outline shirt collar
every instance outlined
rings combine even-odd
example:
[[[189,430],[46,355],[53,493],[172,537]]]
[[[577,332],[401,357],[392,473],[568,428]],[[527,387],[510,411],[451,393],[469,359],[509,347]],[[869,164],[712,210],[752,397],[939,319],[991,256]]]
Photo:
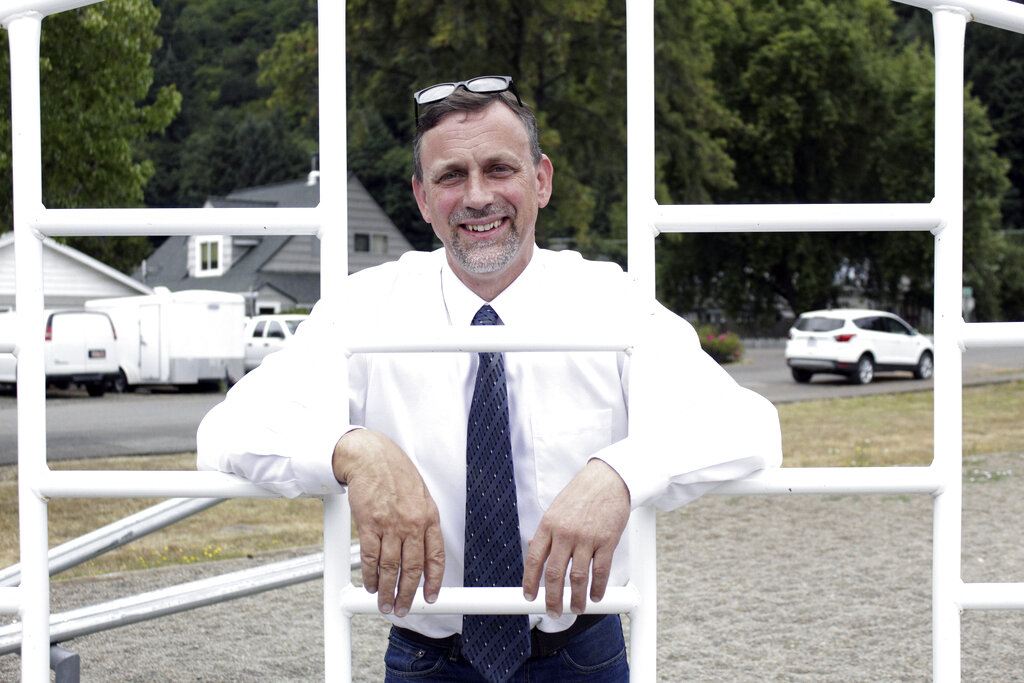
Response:
[[[480,307],[487,303],[491,304],[505,325],[527,320],[530,305],[531,295],[535,294],[533,284],[537,279],[537,274],[543,267],[539,262],[543,260],[540,249],[535,246],[531,260],[521,274],[491,302],[485,301],[469,289],[458,277],[451,268],[446,257],[443,261],[441,276],[442,294],[451,324],[457,326],[469,326]]]

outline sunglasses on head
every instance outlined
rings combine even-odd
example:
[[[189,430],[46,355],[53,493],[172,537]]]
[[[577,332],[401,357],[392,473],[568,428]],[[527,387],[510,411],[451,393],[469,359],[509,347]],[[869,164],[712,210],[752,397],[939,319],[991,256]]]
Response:
[[[481,76],[469,80],[436,84],[418,91],[414,95],[416,124],[418,128],[419,106],[441,101],[453,94],[458,88],[462,87],[471,92],[485,94],[509,91],[514,94],[520,106],[522,106],[522,102],[512,78],[508,76]]]

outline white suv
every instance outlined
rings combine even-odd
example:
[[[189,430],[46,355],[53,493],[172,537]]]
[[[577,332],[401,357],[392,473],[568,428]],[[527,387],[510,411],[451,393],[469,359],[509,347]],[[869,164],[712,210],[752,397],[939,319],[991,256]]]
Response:
[[[853,384],[866,384],[871,382],[876,371],[904,370],[912,372],[917,379],[926,379],[932,376],[934,365],[933,344],[898,316],[882,311],[859,309],[816,310],[803,313],[789,331],[785,352],[785,358],[796,382],[808,383],[815,373],[845,374]]]

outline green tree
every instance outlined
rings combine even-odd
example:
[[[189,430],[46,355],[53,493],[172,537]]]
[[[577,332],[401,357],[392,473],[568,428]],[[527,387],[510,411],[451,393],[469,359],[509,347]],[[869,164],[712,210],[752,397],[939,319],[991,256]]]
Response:
[[[792,0],[767,3],[739,0],[719,9],[707,27],[715,53],[714,77],[726,105],[743,123],[722,132],[735,163],[735,186],[714,193],[715,201],[732,203],[928,202],[933,189],[933,60],[928,47],[919,42],[900,43],[894,39],[894,15],[887,0]],[[707,301],[719,302],[734,316],[762,329],[775,321],[778,302],[784,302],[795,312],[832,304],[840,294],[839,273],[853,273],[872,299],[911,314],[928,305],[931,294],[931,236],[907,233],[867,234],[773,234],[672,236],[667,250],[676,307],[687,311]],[[992,131],[977,100],[966,98],[967,225],[973,245],[987,244],[986,236],[998,223],[998,205],[1005,187],[1006,164],[994,153]],[[971,277],[983,278],[984,270],[971,270]]]
[[[164,41],[154,60],[157,85],[173,85],[184,94],[181,114],[161,138],[147,142],[146,151],[153,159],[158,173],[146,191],[146,205],[162,207],[200,206],[208,195],[261,183],[290,180],[307,171],[315,148],[316,128],[298,129],[290,124],[280,125],[290,117],[290,108],[280,112],[282,101],[268,107],[267,98],[272,96],[274,84],[260,84],[260,55],[273,47],[278,37],[316,19],[316,0],[154,0],[163,13],[158,30]],[[244,130],[257,124],[275,135],[253,148],[246,148]],[[209,168],[222,168],[232,163],[231,177],[237,184],[224,190],[223,177],[210,173]],[[254,173],[248,176],[238,171],[243,166]],[[282,166],[281,159],[292,160]]]
[[[130,207],[143,205],[143,188],[154,172],[152,161],[136,152],[141,141],[165,128],[177,113],[181,97],[172,86],[151,92],[153,73],[149,58],[159,42],[154,30],[159,14],[149,0],[111,0],[49,17],[43,21],[40,46],[43,201],[50,208],[91,207]],[[73,237],[65,242],[128,273],[149,253],[149,242],[143,238]],[[6,109],[0,119],[0,181],[7,190],[0,190],[0,230],[10,229],[12,218],[9,78],[0,78],[0,107]],[[0,71],[8,75],[10,67],[6,33],[0,34]]]

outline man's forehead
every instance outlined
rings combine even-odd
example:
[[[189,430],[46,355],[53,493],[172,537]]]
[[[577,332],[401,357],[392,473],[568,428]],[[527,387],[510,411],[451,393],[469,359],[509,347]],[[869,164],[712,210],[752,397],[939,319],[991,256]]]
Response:
[[[446,114],[437,125],[423,134],[421,150],[424,156],[440,158],[485,150],[485,155],[499,155],[503,153],[528,154],[529,142],[524,125],[515,114],[504,105],[497,102],[483,109],[471,111],[457,111]]]

